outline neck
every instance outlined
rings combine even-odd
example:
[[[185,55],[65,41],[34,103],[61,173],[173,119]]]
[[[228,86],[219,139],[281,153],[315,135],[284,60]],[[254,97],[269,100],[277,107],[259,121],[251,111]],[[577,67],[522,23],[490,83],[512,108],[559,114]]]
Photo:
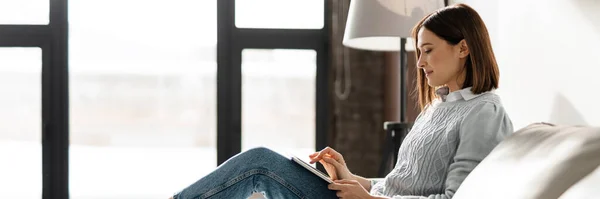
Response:
[[[453,83],[455,84],[447,84],[445,85],[449,88],[449,92],[453,92],[459,90],[463,89],[462,88],[462,86],[457,85],[459,84]]]
[[[446,83],[446,85],[449,89],[449,92],[453,92],[459,90],[461,90],[464,84],[466,76],[466,72],[462,71],[464,72],[462,72],[455,77],[457,78],[452,78],[455,80],[450,82]]]
[[[461,90],[463,88],[463,84],[464,80],[460,82],[458,81],[452,81],[446,84],[446,85],[449,89],[449,92],[453,92],[459,90]]]

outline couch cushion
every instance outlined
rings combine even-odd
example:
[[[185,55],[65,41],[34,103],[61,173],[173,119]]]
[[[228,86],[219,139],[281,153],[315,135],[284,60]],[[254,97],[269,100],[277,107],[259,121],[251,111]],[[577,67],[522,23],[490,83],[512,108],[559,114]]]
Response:
[[[571,187],[562,195],[561,195],[560,199],[587,199],[596,198],[600,197],[600,188],[599,190],[600,182],[600,166],[596,170]],[[600,154],[598,156],[597,158],[600,158]]]
[[[527,199],[556,199],[575,183],[590,173],[600,165],[600,128],[596,128],[577,126],[565,126],[542,123],[536,123],[519,130],[499,144],[468,176],[454,195],[455,199],[487,198],[492,199],[496,198]]]

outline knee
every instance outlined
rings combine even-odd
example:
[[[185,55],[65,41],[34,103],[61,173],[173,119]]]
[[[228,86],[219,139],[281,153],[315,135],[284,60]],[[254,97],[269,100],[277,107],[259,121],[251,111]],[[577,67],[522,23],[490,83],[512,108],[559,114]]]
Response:
[[[234,159],[237,161],[241,161],[245,162],[249,161],[253,162],[257,162],[256,160],[266,159],[270,160],[274,159],[278,159],[275,157],[279,154],[270,149],[263,147],[256,147],[243,152],[236,155],[227,161]]]
[[[247,156],[258,157],[268,157],[277,155],[277,153],[265,147],[256,147],[251,149],[243,153]]]
[[[278,164],[283,162],[288,159],[287,158],[272,150],[264,147],[257,147],[248,150],[239,154],[235,157],[236,160],[245,162],[255,166],[260,166],[274,164]]]
[[[240,154],[240,155],[243,159],[256,161],[259,160],[265,160],[265,161],[273,163],[282,161],[287,159],[287,158],[276,152],[272,150],[265,147],[257,147],[248,150]]]
[[[244,168],[261,169],[272,170],[276,170],[280,165],[284,165],[289,162],[292,162],[288,158],[270,149],[263,147],[257,147],[248,150],[238,155],[235,159],[239,161],[243,162]]]

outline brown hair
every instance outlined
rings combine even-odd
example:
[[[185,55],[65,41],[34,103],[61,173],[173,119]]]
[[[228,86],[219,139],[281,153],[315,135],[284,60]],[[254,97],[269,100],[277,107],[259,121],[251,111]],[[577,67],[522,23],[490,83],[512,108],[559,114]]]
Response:
[[[492,48],[487,29],[483,21],[477,12],[469,6],[464,4],[457,4],[443,8],[432,13],[423,18],[412,30],[412,36],[415,40],[416,58],[418,60],[421,53],[417,45],[418,39],[418,31],[424,27],[452,45],[458,44],[461,40],[465,40],[470,52],[465,65],[466,74],[462,89],[472,87],[471,91],[476,94],[486,92],[498,87],[499,76],[499,72],[497,64]],[[418,100],[421,110],[422,110],[435,99],[435,89],[428,85],[425,73],[421,70],[417,70],[417,77],[416,92],[418,92]]]

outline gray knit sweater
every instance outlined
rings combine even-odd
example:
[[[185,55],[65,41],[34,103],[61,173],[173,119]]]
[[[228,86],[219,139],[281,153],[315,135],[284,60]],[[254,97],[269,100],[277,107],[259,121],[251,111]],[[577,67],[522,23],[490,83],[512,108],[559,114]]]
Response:
[[[371,194],[391,197],[395,199],[450,199],[454,194],[468,174],[484,159],[497,144],[513,131],[512,123],[501,104],[498,96],[492,92],[476,95],[471,92],[469,88],[449,93],[443,89],[436,91],[441,98],[436,100],[418,116],[410,132],[406,137],[399,150],[398,159],[394,169],[380,182],[372,182]]]

